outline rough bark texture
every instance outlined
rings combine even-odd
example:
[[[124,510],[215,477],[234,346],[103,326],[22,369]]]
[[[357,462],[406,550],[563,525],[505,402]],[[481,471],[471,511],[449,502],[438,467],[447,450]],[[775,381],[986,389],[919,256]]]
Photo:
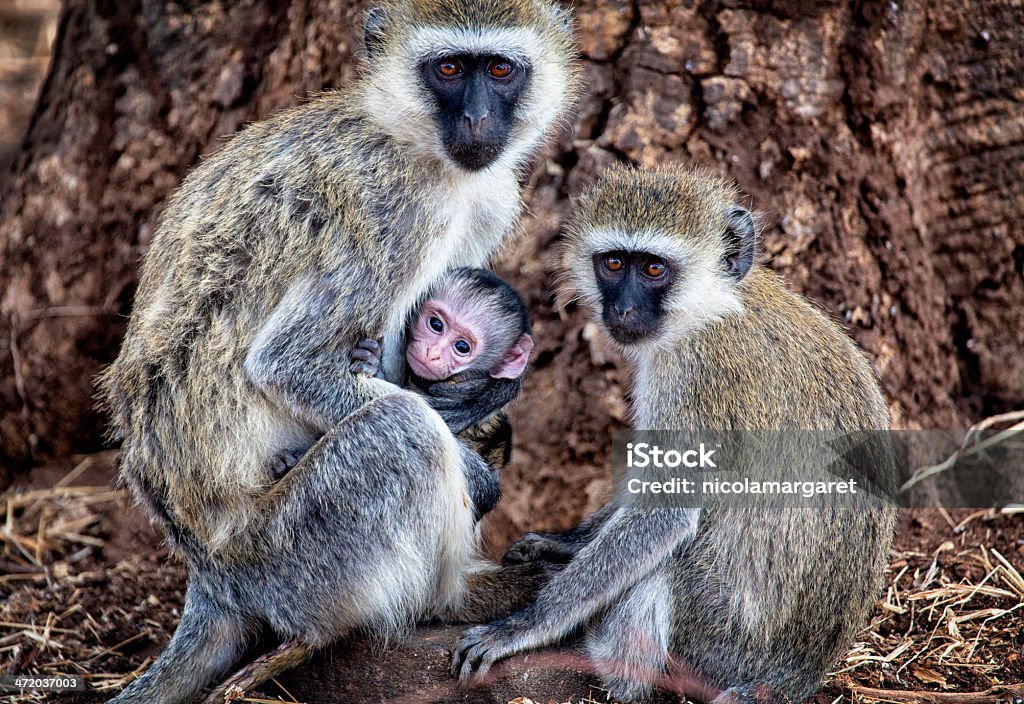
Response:
[[[734,177],[763,216],[763,244],[769,264],[845,323],[875,362],[900,425],[949,427],[1024,404],[1024,121],[1022,111],[1024,8],[1008,0],[983,2],[813,2],[635,3],[583,0],[577,3],[587,85],[570,133],[562,136],[533,174],[523,236],[504,253],[498,267],[523,293],[532,308],[538,341],[534,368],[513,417],[518,439],[503,502],[489,525],[493,550],[524,529],[563,527],[601,500],[609,431],[624,424],[628,381],[576,308],[557,313],[551,291],[554,243],[569,200],[604,165],[623,158],[647,165],[672,161],[696,162]],[[0,186],[0,469],[100,446],[102,421],[92,411],[90,378],[115,355],[134,288],[137,263],[153,233],[162,203],[188,169],[243,124],[352,79],[361,45],[361,13],[368,3],[235,1],[69,0],[62,11],[54,58],[22,148]]]

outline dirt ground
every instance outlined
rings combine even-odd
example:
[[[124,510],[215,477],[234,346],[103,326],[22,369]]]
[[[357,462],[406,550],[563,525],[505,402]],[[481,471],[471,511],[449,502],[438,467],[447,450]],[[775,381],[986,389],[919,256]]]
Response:
[[[54,696],[52,700],[83,704],[103,701],[121,686],[125,677],[144,669],[165,645],[179,617],[186,575],[182,563],[168,557],[158,534],[121,491],[112,488],[114,453],[105,453],[36,469],[0,499],[6,511],[0,573],[0,668],[11,674],[85,674],[88,692]],[[992,512],[903,511],[887,577],[887,587],[864,631],[814,703],[932,701],[899,697],[899,692],[975,693],[1024,682],[1024,514],[1002,515]],[[275,684],[243,701],[296,701]],[[574,701],[600,700],[600,693],[589,687],[570,698]],[[962,702],[1012,701],[1008,694],[1003,698],[964,698]],[[31,695],[16,701],[47,701],[42,695]],[[872,697],[871,688],[889,691]]]

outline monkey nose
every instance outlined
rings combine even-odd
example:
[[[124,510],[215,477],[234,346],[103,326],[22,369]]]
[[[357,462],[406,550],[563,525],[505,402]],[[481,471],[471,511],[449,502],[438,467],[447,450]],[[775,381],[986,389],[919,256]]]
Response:
[[[467,110],[464,114],[464,118],[469,125],[470,133],[475,137],[480,137],[484,130],[490,113],[486,110]]]
[[[631,314],[635,307],[631,305],[626,305],[621,307],[617,304],[613,307],[620,320],[625,320],[627,316]]]

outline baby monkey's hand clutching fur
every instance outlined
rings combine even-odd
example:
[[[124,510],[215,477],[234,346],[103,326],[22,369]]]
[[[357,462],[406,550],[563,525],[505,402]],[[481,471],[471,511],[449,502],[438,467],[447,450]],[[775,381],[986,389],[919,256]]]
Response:
[[[350,369],[353,373],[360,374],[375,378],[384,378],[381,369],[381,344],[377,341],[369,338],[358,341],[349,354],[351,360]]]

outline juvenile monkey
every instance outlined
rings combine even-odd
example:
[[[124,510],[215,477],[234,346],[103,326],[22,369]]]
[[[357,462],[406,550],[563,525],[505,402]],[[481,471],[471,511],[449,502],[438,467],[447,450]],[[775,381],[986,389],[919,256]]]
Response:
[[[119,356],[100,379],[100,394],[122,446],[121,480],[162,525],[172,547],[188,564],[190,578],[181,622],[162,656],[115,701],[172,704],[189,701],[232,666],[258,629],[269,629],[285,644],[233,681],[244,688],[356,628],[384,638],[429,615],[472,620],[527,597],[529,589],[509,586],[500,602],[478,600],[477,585],[504,583],[475,567],[476,529],[469,487],[497,483],[497,472],[457,439],[421,395],[399,388],[405,325],[415,306],[446,271],[484,265],[511,230],[521,208],[519,176],[567,107],[576,86],[576,50],[567,13],[548,0],[399,0],[368,14],[365,30],[368,66],[355,83],[249,126],[197,166],[169,201],[144,260],[131,321]],[[348,371],[348,350],[366,336],[383,340],[383,380]],[[311,447],[299,463],[276,484],[265,469],[272,455],[288,447]]]
[[[633,701],[657,685],[719,704],[799,703],[816,691],[824,674],[847,648],[877,596],[892,537],[896,507],[881,497],[854,506],[837,502],[814,508],[755,508],[708,504],[701,508],[642,508],[612,501],[567,534],[527,535],[506,554],[508,564],[545,558],[568,561],[527,608],[487,625],[467,630],[453,653],[453,670],[464,678],[486,671],[498,659],[556,642],[578,628],[586,628],[588,655],[616,700]],[[735,187],[707,173],[678,168],[650,172],[619,168],[609,171],[580,202],[569,226],[563,262],[568,283],[599,313],[600,324],[633,367],[632,412],[635,428],[721,431],[793,429],[844,433],[889,429],[889,415],[876,379],[862,353],[832,321],[755,260],[755,226],[750,212],[738,205]],[[877,485],[893,487],[892,464],[884,463],[869,468]]]
[[[507,464],[511,445],[511,428],[502,412],[519,394],[530,353],[534,345],[525,304],[513,287],[488,270],[463,268],[451,272],[432,290],[409,326],[405,356],[408,367],[406,388],[422,394],[429,405],[439,413],[453,433],[457,433],[492,466],[501,467]],[[380,377],[380,342],[364,338],[351,351],[351,372]],[[271,470],[277,480],[296,464],[304,450],[284,452],[273,459]],[[487,513],[498,500],[497,494],[472,496],[479,516]],[[497,488],[497,484],[485,483],[483,490]]]

